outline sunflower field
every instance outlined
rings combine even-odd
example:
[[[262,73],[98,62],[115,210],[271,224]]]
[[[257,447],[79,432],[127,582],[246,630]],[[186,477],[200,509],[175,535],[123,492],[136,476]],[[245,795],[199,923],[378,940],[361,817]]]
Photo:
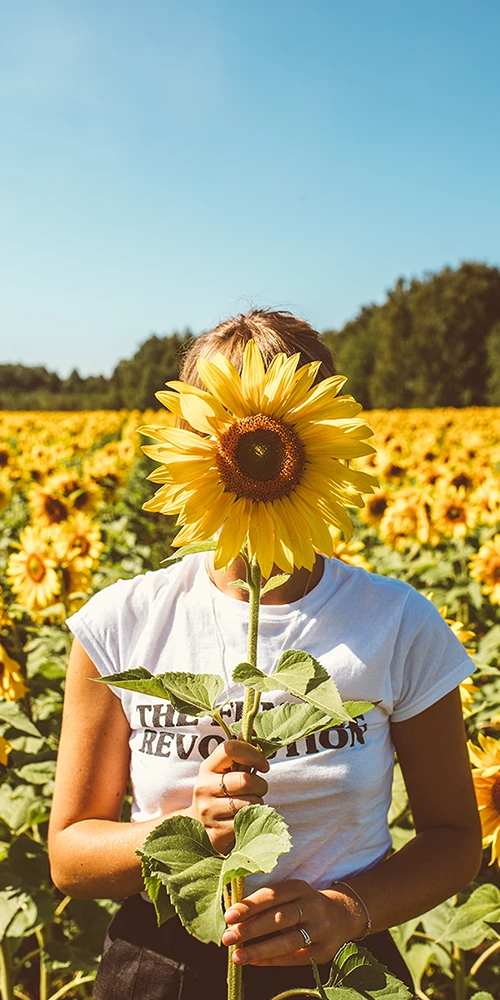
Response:
[[[112,900],[75,900],[63,896],[50,881],[46,842],[70,635],[64,620],[95,592],[115,581],[160,567],[176,530],[172,519],[140,509],[154,491],[147,479],[153,463],[141,453],[138,425],[172,421],[168,413],[129,411],[94,411],[73,413],[0,412],[0,940],[0,989],[2,1000],[53,1000],[90,997],[106,926],[118,904]],[[355,466],[376,476],[380,486],[356,515],[353,541],[338,539],[334,556],[348,563],[407,581],[430,599],[471,654],[477,669],[461,687],[464,719],[483,830],[484,860],[480,875],[467,889],[423,916],[391,930],[413,974],[419,997],[453,1000],[499,998],[500,975],[500,483],[500,408],[453,409],[373,411],[367,415],[375,433],[376,454],[360,459]],[[396,764],[390,821],[395,849],[414,835],[402,774]]]

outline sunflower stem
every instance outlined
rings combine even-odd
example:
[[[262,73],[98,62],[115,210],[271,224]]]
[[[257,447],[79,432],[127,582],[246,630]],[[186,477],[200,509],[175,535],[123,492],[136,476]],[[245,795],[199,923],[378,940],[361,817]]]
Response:
[[[257,666],[257,650],[260,603],[262,576],[259,564],[254,557],[247,573],[247,581],[249,588],[249,611],[248,660],[253,666]],[[254,718],[257,713],[260,701],[260,693],[251,688],[246,689],[244,704],[241,735],[243,740],[247,742],[251,739]]]
[[[247,575],[247,583],[249,587],[249,623],[248,646],[248,661],[256,667],[257,660],[258,630],[262,576],[259,564],[254,556],[250,565],[246,559]],[[260,693],[251,688],[246,688],[243,710],[241,739],[247,742],[251,739],[253,728],[253,721],[258,710],[260,699]],[[236,946],[230,946],[228,950],[227,985],[227,994],[228,1000],[243,1000],[242,967],[234,964],[232,958]],[[231,905],[242,900],[245,893],[245,878],[236,878],[231,881]]]

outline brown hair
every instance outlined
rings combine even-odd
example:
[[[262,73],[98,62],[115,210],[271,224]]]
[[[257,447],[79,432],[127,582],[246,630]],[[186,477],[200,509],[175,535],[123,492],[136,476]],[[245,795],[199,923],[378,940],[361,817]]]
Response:
[[[197,361],[200,357],[211,359],[218,353],[224,354],[241,374],[244,350],[248,340],[253,339],[259,348],[267,368],[275,354],[284,353],[289,356],[300,352],[299,366],[315,361],[322,362],[316,378],[317,382],[336,373],[330,351],[318,332],[305,321],[289,312],[251,309],[248,313],[230,318],[197,338],[188,349],[181,366],[180,379],[193,385],[204,388],[197,370]]]

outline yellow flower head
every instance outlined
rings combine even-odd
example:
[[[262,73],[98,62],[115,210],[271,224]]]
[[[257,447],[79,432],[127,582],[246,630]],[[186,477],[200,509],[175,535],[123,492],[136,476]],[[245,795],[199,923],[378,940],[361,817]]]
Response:
[[[404,552],[415,539],[421,543],[434,545],[438,543],[439,538],[432,525],[429,514],[429,509],[424,497],[420,491],[408,486],[398,491],[392,504],[388,507],[381,520],[379,530],[381,538],[388,544],[400,551]]]
[[[17,701],[21,699],[25,696],[27,689],[21,672],[21,668],[19,663],[10,657],[4,647],[0,643],[0,667],[1,671],[0,682],[0,694],[6,701]]]
[[[20,534],[19,552],[14,553],[10,556],[7,567],[7,579],[13,591],[25,607],[34,612],[40,611],[51,604],[55,595],[60,592],[60,584],[54,568],[55,563],[50,553],[47,536],[44,531],[33,527],[28,527]]]
[[[469,741],[468,746],[470,759],[474,767],[472,773],[481,822],[483,837],[483,847],[491,845],[491,855],[490,864],[500,861],[500,740],[478,734],[479,748]]]
[[[376,481],[367,474],[349,468],[345,461],[369,454],[375,450],[365,441],[373,432],[358,415],[362,407],[350,396],[336,397],[346,380],[343,376],[329,377],[314,385],[321,362],[311,362],[297,370],[300,355],[276,354],[266,371],[261,353],[252,339],[246,344],[241,375],[224,355],[198,360],[198,372],[207,390],[179,381],[167,383],[170,390],[156,395],[167,408],[194,429],[143,426],[140,430],[160,443],[143,449],[147,455],[163,464],[148,477],[163,486],[144,506],[146,510],[178,515],[177,523],[184,526],[174,540],[175,545],[203,542],[218,534],[215,568],[226,569],[246,542],[250,556],[255,556],[266,578],[275,564],[286,572],[314,565],[316,548],[331,557],[334,545],[328,528],[339,527],[348,541],[353,529],[345,506],[363,507],[362,492],[373,492]]]
[[[349,565],[360,567],[368,571],[372,571],[373,567],[364,556],[360,554],[365,547],[363,542],[359,541],[344,541],[339,530],[331,527],[330,531],[333,541],[333,557]]]
[[[77,512],[66,521],[52,528],[50,534],[54,556],[61,563],[75,562],[77,568],[89,568],[98,562],[104,546],[101,540],[101,531],[98,523],[93,521],[82,512]]]
[[[438,493],[432,507],[432,515],[435,526],[445,537],[455,538],[464,537],[477,521],[477,513],[467,497],[463,486],[451,486]]]
[[[482,591],[485,595],[488,595],[492,604],[500,604],[500,533],[495,535],[493,539],[481,546],[477,554],[473,556],[469,564],[469,571],[472,578],[483,584]]]

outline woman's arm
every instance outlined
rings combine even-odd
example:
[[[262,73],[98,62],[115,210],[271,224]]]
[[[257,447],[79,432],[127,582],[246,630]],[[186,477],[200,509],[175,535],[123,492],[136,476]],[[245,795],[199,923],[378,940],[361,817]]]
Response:
[[[166,817],[173,814],[166,801],[162,816],[145,822],[121,823],[120,816],[129,776],[129,726],[119,699],[107,685],[91,683],[89,679],[101,676],[80,643],[75,639],[68,666],[61,737],[52,810],[49,828],[49,850],[52,878],[61,891],[76,898],[125,897],[142,891],[141,860],[134,852],[142,846],[148,834]],[[257,774],[240,772],[228,777],[232,799],[226,797],[220,787],[220,775],[231,768],[234,760],[265,772],[270,767],[262,754],[247,744],[230,741],[220,745],[201,766],[193,791],[193,801],[189,808],[175,813],[192,816],[202,822],[217,850],[226,849],[234,837],[234,811],[249,803],[261,801],[268,788],[265,780]]]
[[[481,864],[481,833],[467,752],[459,691],[454,690],[428,709],[408,721],[392,724],[392,735],[407,787],[417,835],[399,851],[374,868],[348,881],[364,901],[371,918],[373,933],[406,921],[427,911],[465,886],[474,878]],[[258,891],[232,908],[223,943],[249,944],[234,953],[234,959],[238,964],[279,965],[307,964],[311,957],[326,963],[344,942],[363,935],[366,928],[366,913],[356,897],[342,886],[318,892],[304,882],[287,881]],[[306,949],[301,934],[294,926],[298,923],[306,929],[314,944]],[[281,934],[253,946],[250,939],[274,932],[278,927]],[[365,803],[366,823],[370,823],[370,800]]]

